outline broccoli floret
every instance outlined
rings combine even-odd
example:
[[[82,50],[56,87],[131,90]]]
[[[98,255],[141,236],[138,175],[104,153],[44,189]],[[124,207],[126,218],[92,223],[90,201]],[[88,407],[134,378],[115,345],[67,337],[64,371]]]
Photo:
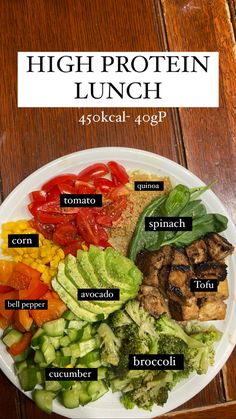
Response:
[[[109,318],[109,324],[112,329],[118,328],[122,328],[124,326],[128,325],[132,323],[132,320],[125,311],[126,310],[118,310],[110,315]]]
[[[126,393],[121,396],[120,400],[126,409],[133,409],[135,407],[135,403],[130,396],[131,395]]]
[[[118,365],[119,361],[119,351],[121,344],[121,340],[117,337],[115,335],[110,327],[105,323],[101,323],[98,329],[98,335],[100,336],[102,340],[101,347],[102,348],[101,357],[102,361],[108,364],[115,365],[113,366]]]
[[[199,374],[205,374],[207,371],[209,366],[213,365],[214,363],[214,357],[215,353],[214,348],[206,345],[204,347],[200,348],[190,348],[186,351],[185,358],[186,367],[193,371],[195,371]]]
[[[153,402],[160,406],[162,406],[167,402],[168,398],[169,389],[168,385],[161,387],[158,392],[153,399]]]
[[[186,343],[188,347],[197,348],[204,347],[203,343],[197,340],[186,334],[184,330],[175,321],[169,318],[166,314],[162,314],[156,322],[156,329],[159,334],[163,334],[168,336],[172,336],[181,339]]]
[[[144,308],[140,306],[139,302],[136,300],[131,300],[125,305],[125,310],[131,318],[139,327],[139,331],[138,331],[140,338],[144,338],[147,334],[153,337],[156,334],[155,329],[155,320],[148,312],[144,310]]]
[[[185,354],[186,351],[188,347],[186,343],[181,339],[178,337],[162,334],[159,336],[158,343],[159,353],[162,354]]]

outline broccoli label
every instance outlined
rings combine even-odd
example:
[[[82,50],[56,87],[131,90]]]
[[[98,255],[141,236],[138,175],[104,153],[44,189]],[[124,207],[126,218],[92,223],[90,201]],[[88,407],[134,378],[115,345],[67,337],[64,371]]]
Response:
[[[165,354],[149,355],[143,355],[137,354],[139,355],[129,355],[129,369],[132,370],[184,370],[184,355],[182,354],[169,355]]]

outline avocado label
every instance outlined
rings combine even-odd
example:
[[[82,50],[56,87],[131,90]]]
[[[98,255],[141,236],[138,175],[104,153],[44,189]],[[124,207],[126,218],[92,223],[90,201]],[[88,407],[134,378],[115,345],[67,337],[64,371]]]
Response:
[[[82,289],[78,289],[78,300],[81,301],[86,300],[109,301],[119,301],[120,299],[120,289],[116,288],[109,289],[105,288],[95,289],[86,289],[88,288]]]
[[[215,279],[204,279],[192,278],[190,281],[190,290],[193,292],[200,292],[204,291],[209,292],[217,292],[218,286],[218,281]]]
[[[192,231],[192,217],[145,217],[145,231]]]
[[[164,191],[164,182],[162,181],[134,181],[134,190],[137,191]]]
[[[45,371],[45,379],[48,381],[55,381],[53,380],[60,381],[76,380],[81,381],[97,381],[97,376],[98,376],[97,372],[97,368],[46,368]]]
[[[8,247],[11,248],[29,248],[27,247],[34,248],[39,247],[39,235],[37,234],[8,234]]]
[[[13,310],[11,309],[18,310],[44,310],[48,309],[48,300],[19,300],[15,299],[17,300],[5,300],[5,309],[8,310]]]
[[[184,370],[184,354],[177,354],[171,355],[167,354],[149,355],[135,355],[131,354],[133,355],[129,355],[129,369],[132,370]]]
[[[102,194],[60,194],[60,207],[102,207]]]

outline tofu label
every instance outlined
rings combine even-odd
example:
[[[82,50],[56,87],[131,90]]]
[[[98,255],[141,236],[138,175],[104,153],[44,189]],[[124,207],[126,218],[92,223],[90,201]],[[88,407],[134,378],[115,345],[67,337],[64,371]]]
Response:
[[[45,371],[45,379],[48,381],[70,381],[68,380],[77,381],[97,381],[98,377],[97,368],[46,368]]]
[[[192,231],[192,217],[145,217],[145,231]]]
[[[204,291],[211,292],[217,292],[218,286],[218,281],[215,279],[200,279],[192,278],[190,281],[190,290],[193,292],[200,292]]]
[[[5,300],[5,310],[47,310],[48,308],[48,300]]]
[[[134,181],[134,190],[137,191],[164,191],[164,181]]]
[[[8,234],[8,247],[11,248],[38,248],[39,246],[39,235],[37,234]]]
[[[60,194],[60,207],[102,207],[102,194]]]
[[[161,354],[153,355],[155,354],[147,355],[141,355],[139,354],[135,355],[131,354],[129,357],[129,369],[132,370],[184,370],[184,354],[177,354],[171,355],[165,354]]]
[[[82,289],[78,289],[78,300],[81,301],[91,300],[92,301],[119,301],[120,299],[120,289],[116,288],[108,289],[104,288],[98,289],[90,289],[92,288],[86,289],[88,288]]]

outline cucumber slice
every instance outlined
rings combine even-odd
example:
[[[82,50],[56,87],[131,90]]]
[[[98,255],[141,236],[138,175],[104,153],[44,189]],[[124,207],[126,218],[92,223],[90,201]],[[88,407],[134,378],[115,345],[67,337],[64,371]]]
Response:
[[[15,371],[18,376],[23,370],[27,368],[27,363],[24,359],[24,361],[18,362],[15,363],[14,366]]]
[[[65,325],[66,327],[66,322],[64,318],[60,318],[60,319],[50,321],[43,324],[43,328],[47,336],[53,337],[62,336],[64,335]]]
[[[91,396],[92,400],[93,401],[94,401],[103,396],[109,390],[104,381],[103,380],[99,380],[97,381],[93,381],[89,383],[88,388],[88,394]]]
[[[37,383],[37,369],[34,367],[30,367],[32,368],[23,369],[19,374],[19,378],[20,384],[23,390],[25,391],[29,391],[33,390]]]
[[[59,382],[57,381],[45,381],[45,389],[46,391],[50,391],[57,392],[61,390],[62,388]]]
[[[40,409],[49,414],[52,412],[52,401],[56,396],[56,395],[53,391],[39,390],[38,389],[33,392],[33,398],[36,404]]]
[[[5,345],[9,347],[13,344],[19,342],[23,336],[23,334],[17,330],[13,329],[12,329],[5,335],[3,339],[2,339]]]
[[[75,408],[79,406],[80,402],[79,393],[77,388],[73,389],[74,388],[67,390],[66,390],[61,393],[62,397],[62,401],[63,405],[67,408]]]

